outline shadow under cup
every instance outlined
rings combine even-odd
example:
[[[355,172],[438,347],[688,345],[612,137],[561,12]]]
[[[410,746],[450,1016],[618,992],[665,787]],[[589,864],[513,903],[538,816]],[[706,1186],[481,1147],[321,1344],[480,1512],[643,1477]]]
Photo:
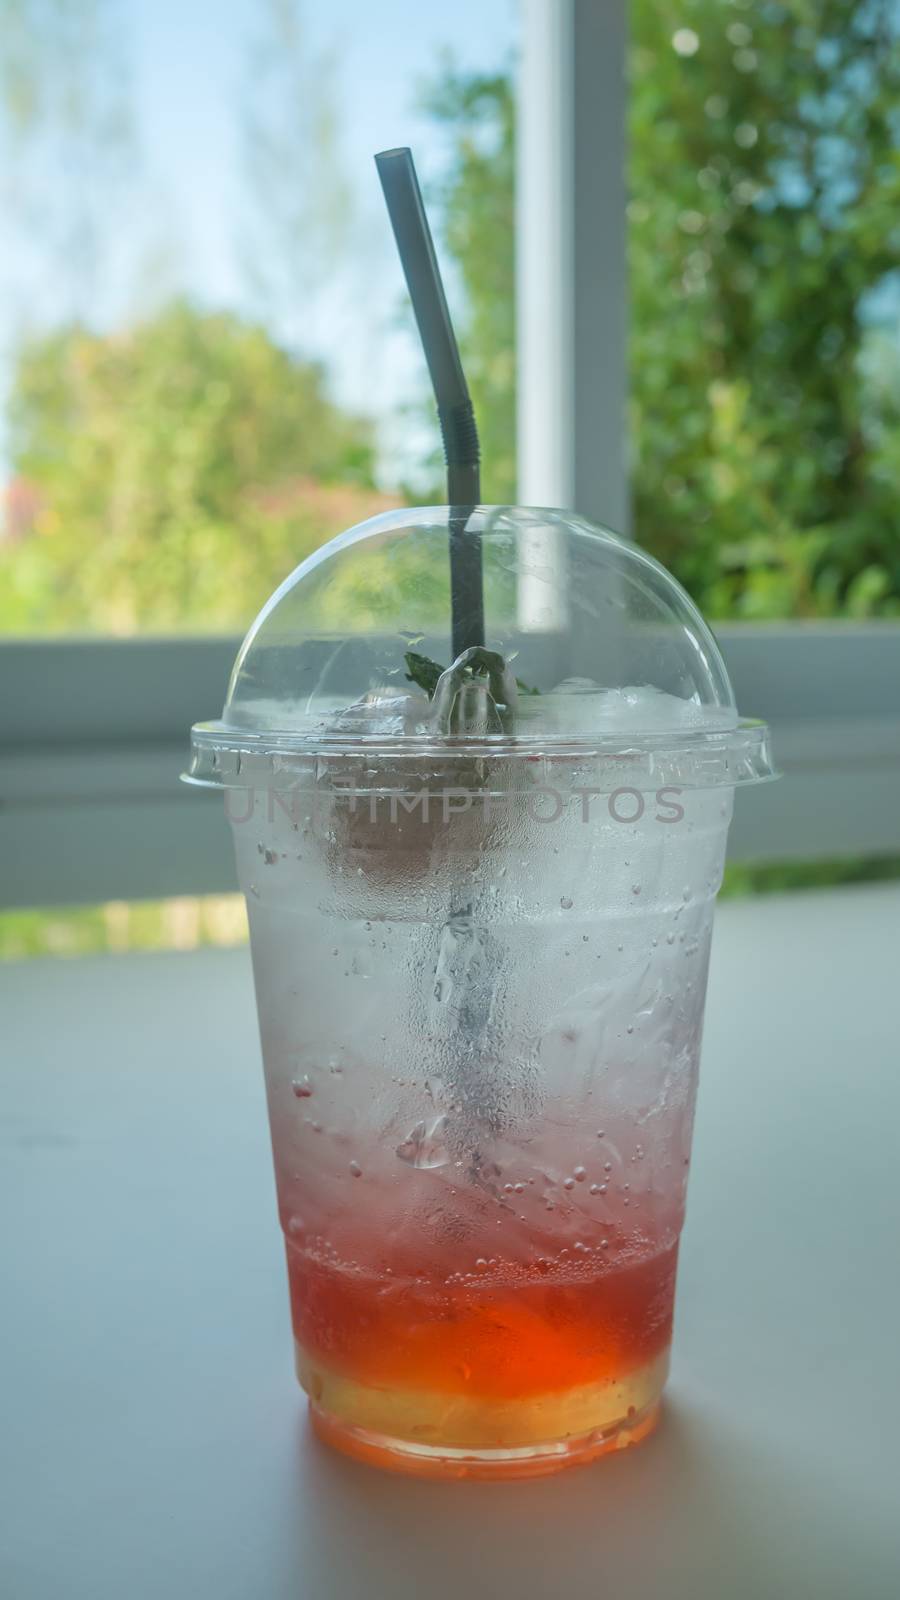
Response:
[[[281,1221],[286,1241],[297,1370],[321,1434],[351,1453],[402,1470],[441,1476],[511,1476],[552,1471],[637,1441],[653,1427],[667,1370],[679,1232],[682,1226],[714,899],[721,880],[732,791],[616,783],[585,757],[443,754],[426,758],[299,757],[277,788],[251,785],[228,796],[241,882],[247,899]]]

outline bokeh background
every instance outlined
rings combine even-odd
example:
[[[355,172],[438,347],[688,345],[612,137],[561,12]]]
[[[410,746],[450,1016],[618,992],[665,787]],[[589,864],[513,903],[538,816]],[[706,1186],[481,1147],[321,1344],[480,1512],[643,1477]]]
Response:
[[[327,7],[278,0],[1,0],[0,178],[7,238],[0,263],[0,634],[240,632],[275,585],[321,541],[383,507],[444,497],[431,400],[370,156],[380,146],[411,142],[423,177],[482,430],[486,500],[515,500],[514,144],[518,9],[513,0],[458,0],[452,11],[403,0],[331,0]],[[674,571],[712,620],[900,617],[900,9],[889,0],[632,0],[629,109],[630,447],[634,536]],[[0,953],[241,937],[241,907],[222,900],[2,916]],[[802,869],[811,882],[897,870],[884,861]],[[732,888],[798,881],[783,864],[774,874],[732,868]]]

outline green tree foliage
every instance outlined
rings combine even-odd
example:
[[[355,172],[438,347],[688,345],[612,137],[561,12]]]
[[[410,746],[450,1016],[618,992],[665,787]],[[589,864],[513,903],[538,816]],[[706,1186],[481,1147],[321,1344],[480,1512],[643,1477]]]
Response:
[[[636,537],[674,569],[709,614],[748,617],[900,614],[900,536],[896,530],[900,473],[900,348],[876,323],[877,289],[896,315],[900,284],[889,294],[900,246],[900,37],[892,0],[633,0],[630,127],[631,427]],[[453,156],[444,186],[445,243],[461,271],[469,304],[466,350],[485,438],[486,482],[498,499],[512,496],[513,383],[512,258],[513,101],[509,80],[450,74],[433,93],[432,104],[453,133]]]
[[[635,0],[632,75],[632,349],[636,524],[641,538],[670,562],[714,615],[787,616],[900,610],[900,540],[897,533],[898,480],[887,468],[898,441],[866,373],[866,298],[896,265],[900,243],[900,38],[892,0],[769,0],[752,6],[723,0]]]
[[[894,0],[632,0],[630,147],[631,420],[636,536],[673,568],[712,616],[900,615],[900,347],[877,314],[900,304],[900,17]],[[22,345],[14,374],[9,433],[10,483],[0,546],[0,628],[132,628],[239,626],[298,559],[329,535],[386,503],[373,489],[370,427],[330,403],[322,371],[281,348],[261,326],[177,304],[116,335],[89,332],[78,321]],[[447,135],[449,158],[435,199],[463,297],[462,342],[483,438],[485,499],[514,499],[514,98],[509,75],[475,76],[445,70],[427,103]],[[91,46],[64,59],[53,39],[69,0],[15,0],[0,55],[0,95],[17,161],[46,138],[54,150],[77,146],[107,201],[112,180],[105,164],[122,98],[108,71],[90,65],[113,48],[108,0],[90,0]],[[248,169],[264,209],[254,241],[271,272],[260,288],[263,314],[302,280],[310,215],[294,206],[289,154],[300,128],[337,158],[328,79],[292,123],[295,88],[311,82],[294,0],[267,0],[259,19],[264,91],[246,125]],[[72,190],[65,249],[80,263],[73,318],[82,316],[101,203],[82,219]],[[338,250],[334,206],[321,210],[322,239]],[[336,158],[323,197],[344,210]],[[354,596],[361,617],[378,599]],[[302,327],[285,335],[300,348]]]
[[[372,487],[373,453],[369,425],[338,410],[328,399],[321,370],[285,354],[263,329],[226,314],[205,314],[178,303],[151,321],[118,335],[102,336],[76,328],[62,330],[23,347],[15,376],[10,422],[14,485],[20,489],[19,524],[7,517],[7,537],[0,547],[0,625],[12,629],[80,628],[122,633],[140,629],[233,627],[249,619],[277,582],[324,539],[385,504]]]

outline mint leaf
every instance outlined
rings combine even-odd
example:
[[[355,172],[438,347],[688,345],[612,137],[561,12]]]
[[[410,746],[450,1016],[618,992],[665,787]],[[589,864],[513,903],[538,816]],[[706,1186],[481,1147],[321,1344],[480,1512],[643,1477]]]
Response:
[[[424,690],[432,698],[438,681],[444,670],[442,667],[423,655],[413,651],[409,651],[403,656],[407,667],[406,679]]]
[[[462,676],[472,678],[481,675],[488,675],[492,695],[499,704],[504,704],[506,697],[503,686],[503,680],[507,670],[503,656],[482,647],[476,647],[466,653],[469,659],[461,670]],[[427,657],[411,650],[404,653],[404,660],[407,668],[406,679],[424,690],[431,700],[434,696],[437,684],[445,669]],[[526,685],[521,679],[515,678],[515,684],[522,695],[535,696],[540,694],[539,689]]]

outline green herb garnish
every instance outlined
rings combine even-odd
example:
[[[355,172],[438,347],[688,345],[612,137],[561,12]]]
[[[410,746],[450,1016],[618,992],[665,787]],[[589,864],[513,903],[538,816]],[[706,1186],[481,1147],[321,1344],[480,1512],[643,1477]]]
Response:
[[[445,669],[428,658],[414,651],[407,651],[404,657],[407,668],[406,679],[424,690],[428,695],[429,699],[433,697],[437,682]]]
[[[433,698],[437,684],[445,669],[420,653],[409,651],[403,656],[407,667],[406,679],[425,690],[429,699]],[[505,662],[497,653],[479,649],[463,671],[469,678],[486,675],[493,678],[500,676],[505,672]],[[517,677],[515,682],[520,694],[535,696],[540,694],[539,689],[527,685]]]

